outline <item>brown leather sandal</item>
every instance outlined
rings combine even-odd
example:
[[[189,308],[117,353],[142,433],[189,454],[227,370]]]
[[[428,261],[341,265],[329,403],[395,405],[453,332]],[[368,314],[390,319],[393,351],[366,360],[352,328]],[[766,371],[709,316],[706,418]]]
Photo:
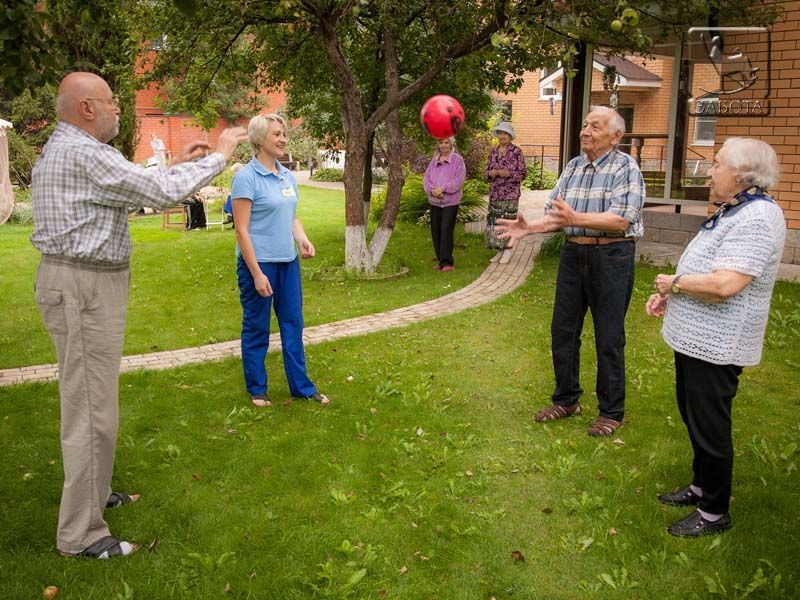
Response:
[[[575,415],[580,414],[581,410],[580,404],[577,402],[570,406],[564,406],[553,404],[540,410],[540,411],[536,413],[535,420],[537,422],[543,422],[562,419]]]
[[[599,416],[591,426],[587,430],[588,435],[597,437],[602,436],[611,436],[618,428],[622,426],[622,422],[603,416]]]

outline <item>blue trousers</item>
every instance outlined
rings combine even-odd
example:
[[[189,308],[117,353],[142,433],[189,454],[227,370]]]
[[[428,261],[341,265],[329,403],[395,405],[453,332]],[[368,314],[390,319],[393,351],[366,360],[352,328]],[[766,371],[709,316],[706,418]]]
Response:
[[[258,263],[261,269],[268,279],[273,291],[273,296],[265,297],[258,294],[249,270],[243,259],[239,257],[237,268],[238,282],[243,313],[241,340],[242,363],[247,391],[250,395],[265,394],[268,388],[267,374],[265,362],[269,341],[271,309],[274,308],[280,330],[285,371],[291,395],[295,397],[310,397],[318,390],[307,375],[303,342],[302,290],[298,257],[290,263]]]

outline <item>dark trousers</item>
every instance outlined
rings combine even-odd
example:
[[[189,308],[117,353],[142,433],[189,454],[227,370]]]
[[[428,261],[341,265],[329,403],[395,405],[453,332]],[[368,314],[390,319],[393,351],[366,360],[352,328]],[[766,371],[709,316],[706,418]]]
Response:
[[[298,257],[288,263],[259,263],[263,273],[267,276],[273,291],[272,296],[262,297],[256,292],[252,276],[244,261],[240,256],[237,267],[238,282],[243,313],[241,341],[242,362],[247,391],[251,396],[266,393],[268,385],[265,361],[269,343],[270,315],[273,305],[276,314],[280,331],[285,373],[291,395],[295,397],[311,397],[317,390],[307,375],[303,342],[302,290]]]
[[[556,384],[552,399],[554,404],[571,407],[583,393],[579,378],[581,334],[587,309],[591,310],[595,331],[597,359],[596,393],[598,398],[600,415],[621,421],[624,416],[625,384],[625,368],[624,349],[626,341],[624,323],[633,288],[634,274],[635,245],[631,240],[603,245],[582,245],[566,243],[561,253],[551,328],[553,361]]]
[[[432,239],[436,257],[440,266],[452,266],[454,263],[453,257],[454,239],[454,233],[459,205],[440,207],[430,205],[430,219]]]
[[[728,512],[731,493],[733,464],[732,423],[731,419],[732,401],[737,391],[742,367],[734,365],[717,365],[675,352],[676,384],[676,395],[679,411],[687,428],[693,451],[693,484],[704,491],[698,508],[713,514],[723,514]]]

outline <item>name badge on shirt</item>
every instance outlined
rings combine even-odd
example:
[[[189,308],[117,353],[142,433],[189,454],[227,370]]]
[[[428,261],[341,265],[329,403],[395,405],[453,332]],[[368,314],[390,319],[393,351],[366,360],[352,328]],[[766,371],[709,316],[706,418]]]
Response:
[[[295,195],[294,189],[290,187],[286,187],[288,188],[281,188],[281,192],[284,197],[294,197]]]

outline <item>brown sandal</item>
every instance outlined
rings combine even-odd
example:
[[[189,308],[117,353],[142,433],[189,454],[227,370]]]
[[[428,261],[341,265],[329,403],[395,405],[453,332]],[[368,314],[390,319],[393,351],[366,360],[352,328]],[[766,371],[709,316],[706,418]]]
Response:
[[[553,404],[540,410],[540,411],[536,413],[535,420],[537,422],[543,422],[562,419],[575,415],[580,414],[581,408],[579,403],[575,402],[572,406],[564,406]]]
[[[599,416],[591,426],[587,430],[588,435],[593,436],[611,436],[618,428],[622,426],[622,422],[603,416]]]

